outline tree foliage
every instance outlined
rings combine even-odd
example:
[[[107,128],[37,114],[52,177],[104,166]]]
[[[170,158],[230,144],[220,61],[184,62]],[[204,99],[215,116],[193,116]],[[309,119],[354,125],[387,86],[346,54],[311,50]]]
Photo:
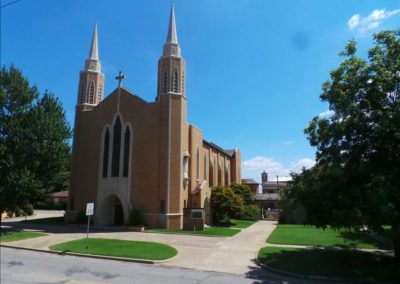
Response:
[[[305,131],[312,146],[316,147],[317,164],[314,168],[304,171],[299,175],[294,175],[293,184],[285,197],[289,204],[300,202],[307,212],[306,222],[323,227],[329,225],[335,227],[368,227],[373,230],[382,230],[382,225],[390,225],[392,229],[392,238],[394,243],[396,256],[400,258],[400,99],[399,95],[400,73],[400,30],[384,31],[374,35],[375,45],[368,51],[368,59],[357,57],[357,46],[355,41],[350,41],[340,56],[344,57],[339,67],[330,73],[331,79],[323,84],[321,97],[322,101],[327,102],[332,113],[331,117],[314,117]]]
[[[254,205],[255,196],[247,185],[234,183],[229,186],[222,187],[222,186],[215,187],[212,189],[211,200],[211,206],[213,217],[213,221],[216,223],[228,223],[231,218],[239,219],[254,220],[258,220],[261,215],[261,210],[258,205]]]
[[[243,184],[233,183],[230,187],[233,191],[236,194],[242,197],[243,201],[245,205],[249,205],[253,204],[255,199],[255,195],[251,192],[251,190],[247,185]]]
[[[0,75],[0,212],[6,209],[12,210],[17,206],[23,207],[26,202],[41,199],[46,194],[60,188],[61,183],[65,188],[65,179],[63,175],[69,168],[70,148],[68,141],[71,136],[71,131],[66,119],[65,112],[59,101],[54,95],[47,91],[41,96],[36,86],[31,86],[20,70],[12,66],[8,69],[3,65]]]
[[[212,189],[210,205],[211,205],[212,211],[213,221],[216,223],[229,223],[230,218],[234,218],[240,216],[243,210],[243,199],[238,195],[236,195],[230,187],[217,186]]]

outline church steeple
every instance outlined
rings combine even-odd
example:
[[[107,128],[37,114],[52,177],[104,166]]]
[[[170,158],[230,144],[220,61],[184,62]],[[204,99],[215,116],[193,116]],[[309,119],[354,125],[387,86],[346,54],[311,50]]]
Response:
[[[104,76],[101,72],[101,65],[98,54],[98,44],[97,23],[94,29],[89,55],[85,62],[84,70],[80,74],[80,78],[78,94],[78,105],[87,104],[92,105],[96,105],[101,102],[103,98],[104,86]]]
[[[181,50],[178,41],[174,8],[173,3],[171,6],[170,15],[167,38],[165,43],[163,47],[163,53],[158,63],[158,99],[160,95],[171,93],[180,95],[185,96],[185,62],[181,55]]]
[[[94,60],[98,60],[98,48],[97,31],[97,25],[96,23],[93,35],[91,47],[90,49],[89,58]]]
[[[101,64],[99,60],[98,53],[98,48],[97,29],[97,24],[96,24],[94,29],[92,41],[90,49],[89,56],[86,61],[85,64],[85,71],[101,72]]]
[[[171,6],[170,18],[169,22],[168,33],[166,43],[164,44],[163,55],[164,56],[170,56],[181,57],[181,51],[178,42],[177,34],[176,29],[176,25],[174,7],[172,3]]]

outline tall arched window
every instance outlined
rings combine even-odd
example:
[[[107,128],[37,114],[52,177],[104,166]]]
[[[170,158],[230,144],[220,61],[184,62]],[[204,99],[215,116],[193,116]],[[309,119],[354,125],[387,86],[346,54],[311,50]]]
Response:
[[[181,85],[181,92],[184,93],[185,91],[185,85],[184,87],[185,78],[184,71],[182,71],[181,82],[182,82]]]
[[[94,83],[92,80],[89,87],[89,101],[87,101],[91,104],[94,104],[94,95],[95,97]]]
[[[206,152],[204,155],[204,166],[203,164],[204,168],[204,180],[207,180],[207,163]]]
[[[214,168],[212,163],[211,162],[210,160],[209,166],[210,164],[209,169],[209,187],[212,187],[214,184]]]
[[[119,175],[120,154],[121,144],[121,122],[119,117],[117,117],[114,127],[113,140],[112,159],[112,163],[111,176],[114,177],[118,177]]]
[[[220,164],[218,167],[218,184],[219,186],[223,185],[223,177],[222,168]]]
[[[108,175],[108,167],[109,149],[109,145],[110,135],[108,127],[107,129],[104,137],[103,154],[103,162],[102,173],[102,177],[107,177]]]
[[[168,71],[164,70],[163,75],[163,91],[165,94],[168,90],[168,77],[167,72]]]
[[[199,157],[199,150],[197,147],[196,162],[196,179],[199,180],[199,176],[200,166],[199,162],[200,164]]]
[[[129,127],[127,127],[124,136],[124,143],[123,168],[123,177],[128,177],[129,172],[129,168],[130,144],[130,131]]]
[[[174,69],[173,76],[173,92],[177,93],[178,91],[178,74],[177,69]]]
[[[100,86],[98,90],[98,102],[100,103],[102,100],[102,87]]]
[[[86,87],[84,82],[82,81],[81,85],[80,96],[80,104],[83,104],[85,101],[85,89]]]

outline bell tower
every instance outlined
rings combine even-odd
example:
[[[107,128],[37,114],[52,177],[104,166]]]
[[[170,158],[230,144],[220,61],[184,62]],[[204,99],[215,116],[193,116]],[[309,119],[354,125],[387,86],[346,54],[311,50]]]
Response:
[[[181,49],[178,43],[175,18],[174,6],[172,4],[171,8],[168,32],[167,38],[163,48],[163,54],[159,60],[158,65],[158,83],[157,100],[159,100],[159,97],[168,93],[171,93],[180,95],[185,96],[185,75],[186,69],[184,60],[181,56]]]
[[[80,76],[78,94],[77,105],[96,105],[100,103],[103,99],[104,87],[104,74],[101,73],[101,65],[98,54],[97,24],[94,30],[93,37],[90,50],[89,55],[85,62],[84,70],[80,72]]]

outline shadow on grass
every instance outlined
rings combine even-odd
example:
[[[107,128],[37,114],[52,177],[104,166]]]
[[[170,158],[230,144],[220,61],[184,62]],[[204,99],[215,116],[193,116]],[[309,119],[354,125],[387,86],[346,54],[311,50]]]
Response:
[[[393,257],[382,254],[363,252],[350,250],[332,249],[292,249],[267,247],[260,250],[258,258],[261,262],[270,267],[277,269],[307,276],[312,275],[316,276],[354,278],[365,280],[388,281],[400,281],[400,270],[398,265]]]
[[[21,221],[24,223],[30,224],[34,224],[53,225],[65,225],[64,217],[48,217],[50,218],[47,218],[33,219]]]
[[[371,247],[376,247],[380,249],[390,249],[392,248],[385,244],[381,242],[380,242],[376,239],[372,238],[367,232],[349,231],[342,231],[341,233],[340,231],[340,236],[345,240],[345,244],[337,244],[336,246],[340,247],[349,248],[357,248],[359,243],[363,243],[371,245]]]
[[[80,224],[74,223],[65,224],[64,217],[49,217],[47,218],[39,218],[35,219],[14,221],[6,222],[2,223],[3,227],[7,227],[7,230],[35,230],[47,233],[51,233],[56,234],[60,233],[64,234],[73,233],[79,233],[86,232],[87,227],[87,223]],[[127,232],[127,226],[108,226],[100,227],[91,225],[90,230],[92,232],[110,233],[121,232]]]

